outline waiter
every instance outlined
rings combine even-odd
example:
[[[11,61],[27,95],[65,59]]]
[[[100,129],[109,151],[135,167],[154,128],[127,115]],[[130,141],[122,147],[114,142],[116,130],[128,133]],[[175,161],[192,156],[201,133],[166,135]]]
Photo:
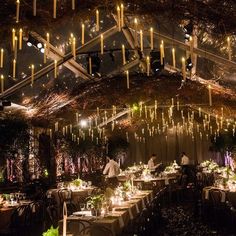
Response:
[[[111,185],[116,185],[118,184],[118,180],[117,177],[120,173],[120,167],[118,163],[111,157],[111,158],[108,157],[109,162],[106,165],[103,171],[103,174],[106,175],[107,175],[108,181]]]

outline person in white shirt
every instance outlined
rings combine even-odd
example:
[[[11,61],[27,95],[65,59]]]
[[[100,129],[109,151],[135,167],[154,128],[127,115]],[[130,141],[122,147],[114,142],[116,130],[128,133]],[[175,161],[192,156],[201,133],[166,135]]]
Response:
[[[182,172],[181,179],[181,183],[182,185],[186,185],[189,181],[190,176],[190,172],[189,167],[190,161],[188,157],[185,152],[182,152],[181,159]]]
[[[109,178],[117,177],[119,175],[120,171],[120,167],[118,163],[111,158],[109,158],[109,161],[106,165],[103,171],[104,176],[105,175],[107,175],[108,179]]]
[[[189,158],[187,157],[185,152],[182,152],[181,161],[181,165],[184,166],[188,166],[190,163]]]
[[[148,166],[149,170],[153,171],[157,170],[155,169],[158,168],[161,164],[162,163],[156,164],[157,157],[156,154],[152,154],[152,155],[148,162]]]

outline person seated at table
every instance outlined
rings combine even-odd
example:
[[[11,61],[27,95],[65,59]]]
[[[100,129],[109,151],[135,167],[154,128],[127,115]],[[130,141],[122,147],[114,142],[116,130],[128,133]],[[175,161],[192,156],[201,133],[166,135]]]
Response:
[[[152,154],[152,155],[149,160],[148,163],[148,167],[150,171],[155,172],[157,169],[161,164],[161,163],[156,164],[157,158],[156,154]]]
[[[102,174],[107,175],[108,181],[111,185],[118,185],[118,181],[117,177],[120,173],[120,168],[119,164],[115,161],[113,157],[107,157],[108,161],[108,162],[105,167]]]

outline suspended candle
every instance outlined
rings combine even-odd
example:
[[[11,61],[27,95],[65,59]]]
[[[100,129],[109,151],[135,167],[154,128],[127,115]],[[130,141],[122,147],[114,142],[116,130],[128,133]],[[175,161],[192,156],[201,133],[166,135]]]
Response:
[[[125,45],[122,44],[122,53],[123,65],[127,64],[126,63],[125,50]]]
[[[72,0],[72,10],[75,10],[75,0]]]
[[[101,53],[103,56],[104,52],[104,41],[103,34],[101,34],[100,39],[101,43],[100,41],[101,45]]]
[[[143,51],[143,32],[144,31],[140,30],[140,49],[142,53]]]
[[[76,59],[76,41],[75,36],[72,41],[72,51],[74,59],[75,61]]]
[[[57,15],[57,0],[53,0],[53,18],[56,19]]]
[[[160,44],[160,55],[161,59],[160,57],[161,61],[161,65],[165,64],[164,63],[164,59],[163,48],[163,44]]]
[[[232,59],[232,55],[231,46],[231,41],[230,37],[227,37],[227,46],[228,54],[228,58],[231,62]]]
[[[147,69],[147,76],[151,75],[150,74],[150,58],[148,55],[146,59]]]
[[[89,58],[89,74],[92,74],[92,59],[90,55]]]
[[[153,33],[153,29],[151,26],[150,31],[150,45],[152,51],[154,48],[154,44]]]
[[[118,30],[121,31],[121,17],[120,8],[121,7],[117,6],[117,18]]]
[[[57,78],[57,60],[54,60],[54,78]]]
[[[16,75],[16,59],[13,59],[13,79],[15,79]]]
[[[12,49],[14,52],[15,48],[15,30],[13,27],[12,32]]]
[[[175,52],[175,48],[172,48],[172,64],[175,69],[176,67],[176,63]]]
[[[125,5],[121,4],[121,27],[124,27],[124,6]]]
[[[31,84],[33,87],[34,81],[34,66],[32,63],[31,68]]]
[[[58,130],[59,123],[57,122],[55,122],[55,132],[59,131]]]
[[[134,31],[135,35],[135,46],[137,46],[137,37],[138,23],[137,18],[135,18],[134,21],[134,27],[135,33]]]
[[[127,89],[131,88],[129,86],[129,71],[127,69],[126,73],[127,87]]]
[[[5,76],[1,75],[1,93],[5,92],[4,91],[4,77]]]
[[[193,42],[194,44],[193,39],[191,35],[189,39],[190,45],[190,57],[192,61],[193,59],[193,47],[194,45],[193,46]]]
[[[182,57],[182,70],[183,80],[186,81],[186,68],[185,59],[186,58]]]
[[[81,28],[82,32],[81,43],[83,46],[85,42],[85,26],[86,25],[82,24],[82,30]]]
[[[163,53],[162,51],[163,59],[165,56],[165,50],[164,41],[162,39],[161,44],[163,45],[162,49]]]
[[[50,34],[48,33],[46,34],[47,44],[47,48],[46,55],[48,55],[50,49],[49,45],[50,41]]]
[[[99,31],[100,26],[99,23],[100,23],[99,16],[99,10],[96,10],[96,31]]]
[[[4,50],[2,47],[0,55],[0,68],[3,68],[4,60]]]
[[[212,98],[211,85],[209,85],[208,88],[209,102],[209,106],[212,106]]]
[[[21,28],[19,31],[19,50],[22,50],[22,34],[23,32]]]
[[[17,0],[16,3],[16,23],[20,22],[19,21],[20,5],[20,0]]]
[[[18,46],[17,48],[18,43],[18,39],[19,38],[15,37],[15,42],[14,55],[15,60],[17,57],[17,50]]]

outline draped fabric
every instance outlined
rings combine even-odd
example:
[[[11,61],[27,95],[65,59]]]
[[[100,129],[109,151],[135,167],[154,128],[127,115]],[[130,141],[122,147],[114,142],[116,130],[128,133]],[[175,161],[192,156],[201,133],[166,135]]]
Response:
[[[157,135],[153,137],[145,136],[145,141],[144,138],[137,141],[134,137],[134,134],[130,139],[130,147],[129,158],[127,159],[125,164],[129,165],[134,163],[140,163],[138,162],[146,163],[152,154],[155,153],[158,158],[158,162],[162,162],[164,164],[168,164],[175,160],[180,164],[180,154],[184,151],[189,158],[191,163],[194,164],[200,163],[204,160],[212,158],[214,154],[208,150],[211,144],[209,136],[203,134],[202,137],[194,130],[194,137],[185,133],[178,133],[174,131],[170,131],[164,135]]]

